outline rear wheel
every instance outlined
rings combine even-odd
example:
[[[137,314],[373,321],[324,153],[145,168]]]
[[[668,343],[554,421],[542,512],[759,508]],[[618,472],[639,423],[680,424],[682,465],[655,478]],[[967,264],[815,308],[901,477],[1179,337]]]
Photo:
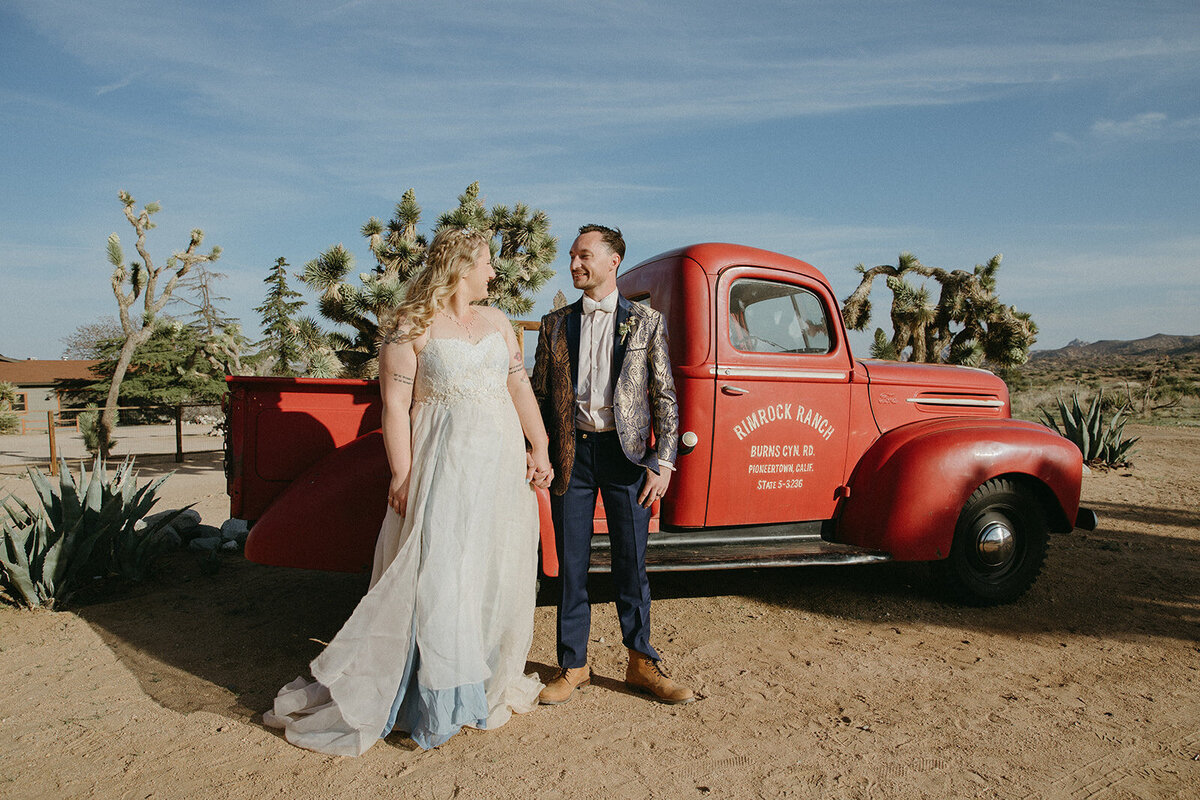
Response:
[[[969,605],[986,606],[1012,602],[1024,594],[1032,585],[1040,572],[1046,556],[1048,541],[1048,528],[1042,507],[1033,493],[1009,479],[995,478],[984,483],[970,496],[959,517],[950,553],[946,559],[932,564],[936,578],[951,597]]]

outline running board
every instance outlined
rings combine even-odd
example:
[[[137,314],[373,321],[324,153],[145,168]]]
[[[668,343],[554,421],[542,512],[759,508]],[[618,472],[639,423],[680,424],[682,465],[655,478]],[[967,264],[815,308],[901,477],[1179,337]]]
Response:
[[[797,566],[842,565],[886,562],[891,556],[884,552],[827,541],[820,536],[821,523],[800,523],[789,525],[652,533],[647,541],[646,568],[648,572]],[[600,573],[612,572],[608,535],[598,534],[593,537],[590,571]]]

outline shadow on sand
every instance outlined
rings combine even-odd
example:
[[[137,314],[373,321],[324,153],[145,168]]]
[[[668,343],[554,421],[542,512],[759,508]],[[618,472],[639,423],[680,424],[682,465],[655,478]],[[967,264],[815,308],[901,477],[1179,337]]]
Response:
[[[1198,515],[1183,510],[1100,504],[1104,524],[1097,532],[1054,536],[1043,575],[1028,595],[1012,605],[980,610],[943,603],[928,587],[926,565],[890,564],[861,567],[818,567],[656,574],[651,577],[654,598],[725,597],[752,598],[781,608],[890,626],[906,622],[972,628],[1014,634],[1053,632],[1126,639],[1161,637],[1200,642],[1200,544],[1193,539],[1132,532],[1125,521],[1155,517],[1165,526],[1200,527]],[[75,612],[92,626],[156,701],[181,713],[203,709],[244,719],[258,716],[270,703],[278,687],[300,674],[340,627],[366,589],[368,576],[305,571],[256,565],[237,555],[222,556],[219,571],[207,576],[196,553],[180,552],[164,558],[156,578],[122,599],[80,607]],[[591,593],[595,603],[612,601],[611,581],[595,575]],[[551,665],[531,664],[545,678],[551,673]],[[186,464],[163,464],[164,471],[192,468]],[[144,466],[143,477],[152,476],[150,465]]]

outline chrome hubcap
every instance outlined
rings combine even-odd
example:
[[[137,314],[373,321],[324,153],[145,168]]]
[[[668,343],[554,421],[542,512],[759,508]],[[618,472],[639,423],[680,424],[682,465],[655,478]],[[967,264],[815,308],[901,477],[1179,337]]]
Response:
[[[1014,534],[1005,522],[993,520],[987,523],[979,533],[976,544],[979,560],[987,566],[998,567],[1009,561],[1013,555],[1015,548]]]

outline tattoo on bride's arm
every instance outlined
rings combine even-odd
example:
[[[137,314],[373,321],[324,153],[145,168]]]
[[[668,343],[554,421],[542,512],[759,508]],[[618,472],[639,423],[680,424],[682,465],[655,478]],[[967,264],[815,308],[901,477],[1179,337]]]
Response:
[[[412,385],[414,381],[413,377],[400,374],[401,373],[391,373],[392,379],[398,382],[405,384]]]

